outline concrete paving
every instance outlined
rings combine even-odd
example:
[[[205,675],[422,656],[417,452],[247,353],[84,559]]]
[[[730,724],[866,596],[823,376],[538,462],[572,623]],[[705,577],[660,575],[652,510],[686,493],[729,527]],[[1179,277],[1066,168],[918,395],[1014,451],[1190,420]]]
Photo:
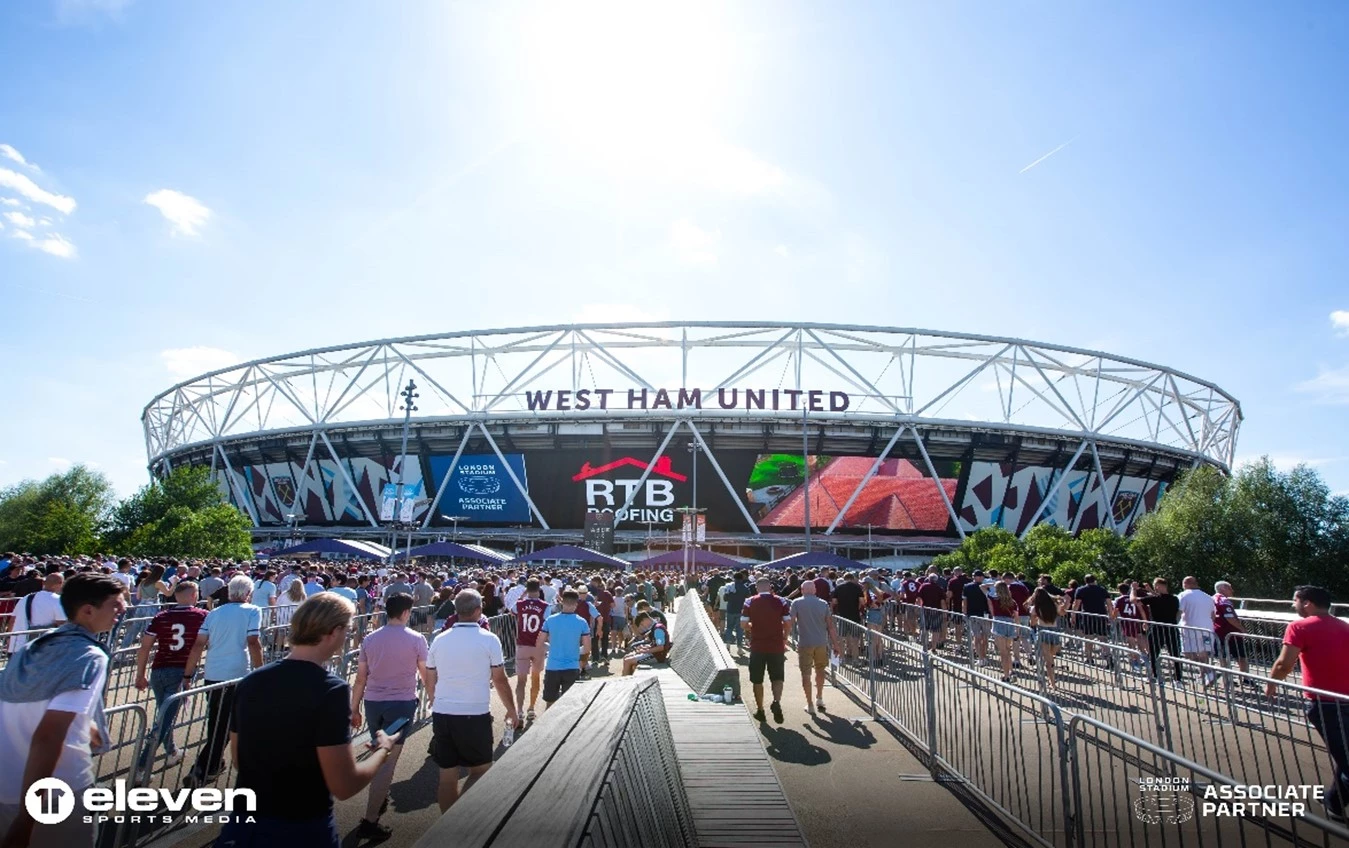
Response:
[[[865,707],[828,683],[824,687],[826,711],[813,714],[808,711],[795,652],[788,652],[783,697],[784,722],[779,725],[767,711],[767,721],[759,724],[764,743],[807,839],[813,848],[860,848],[903,845],[915,848],[949,848],[954,845],[975,847],[1016,844],[990,828],[948,784],[933,782],[927,769],[886,725],[872,720]],[[741,678],[749,709],[754,710],[747,666]],[[765,682],[765,705],[772,698]]]

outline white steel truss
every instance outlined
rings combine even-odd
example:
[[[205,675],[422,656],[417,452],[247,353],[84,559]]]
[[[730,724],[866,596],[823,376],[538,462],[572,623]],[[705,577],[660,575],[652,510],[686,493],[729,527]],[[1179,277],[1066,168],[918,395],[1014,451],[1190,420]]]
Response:
[[[398,390],[412,377],[424,388],[421,421],[493,423],[516,421],[651,418],[647,409],[530,410],[529,392],[612,388],[617,399],[630,390],[701,388],[705,401],[701,410],[675,410],[698,419],[801,419],[799,410],[720,409],[712,400],[720,389],[833,390],[849,394],[847,410],[810,412],[810,421],[884,422],[889,424],[962,426],[1163,450],[1229,469],[1242,416],[1238,401],[1214,384],[1162,366],[1093,351],[1006,338],[902,328],[743,322],[665,322],[640,324],[590,324],[460,332],[359,343],[278,356],[216,371],[174,386],[151,401],[142,413],[147,452],[152,469],[184,449],[281,431],[321,434],[395,419]]]

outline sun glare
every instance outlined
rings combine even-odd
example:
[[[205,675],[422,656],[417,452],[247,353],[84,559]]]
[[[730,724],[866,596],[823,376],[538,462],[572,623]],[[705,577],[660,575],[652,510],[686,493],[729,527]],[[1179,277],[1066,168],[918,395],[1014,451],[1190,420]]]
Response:
[[[527,75],[537,96],[536,112],[544,131],[586,156],[622,169],[679,168],[681,162],[712,157],[726,159],[726,151],[708,150],[719,145],[718,120],[726,106],[731,48],[720,9],[712,5],[600,2],[550,5],[531,15],[526,25]],[[771,175],[760,174],[749,179],[772,180]]]

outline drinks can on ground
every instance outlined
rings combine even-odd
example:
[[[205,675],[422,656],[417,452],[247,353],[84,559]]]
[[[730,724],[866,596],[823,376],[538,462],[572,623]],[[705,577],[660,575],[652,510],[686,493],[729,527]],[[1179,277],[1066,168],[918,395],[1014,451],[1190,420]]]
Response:
[[[733,695],[734,695],[732,687],[726,686],[723,691],[723,696],[725,703],[729,704],[733,703]]]

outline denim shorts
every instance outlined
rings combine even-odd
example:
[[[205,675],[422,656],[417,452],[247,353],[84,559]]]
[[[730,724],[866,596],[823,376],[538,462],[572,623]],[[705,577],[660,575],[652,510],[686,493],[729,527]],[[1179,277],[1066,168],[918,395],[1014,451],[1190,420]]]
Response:
[[[1041,625],[1036,632],[1036,641],[1041,644],[1052,645],[1056,646],[1061,644],[1061,634],[1059,630],[1056,626],[1051,626]]]
[[[992,632],[994,637],[1005,638],[1018,638],[1019,632],[1012,617],[995,616],[993,620]]]
[[[879,625],[883,623],[884,619],[884,610],[879,608],[874,608],[866,610],[866,619],[868,624]]]
[[[373,740],[376,731],[387,728],[400,718],[407,718],[407,723],[399,733],[395,743],[402,744],[411,726],[416,711],[417,701],[414,699],[405,701],[378,701],[366,700],[364,704],[367,726]]]

